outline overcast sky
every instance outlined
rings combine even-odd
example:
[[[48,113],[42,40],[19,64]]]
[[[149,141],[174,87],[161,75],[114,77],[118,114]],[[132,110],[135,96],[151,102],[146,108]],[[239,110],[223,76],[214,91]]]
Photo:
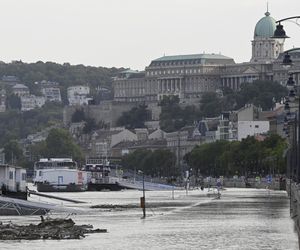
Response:
[[[251,44],[255,25],[259,19],[263,17],[267,7],[267,1],[261,0],[0,0],[1,13],[0,18],[1,27],[0,52],[0,60],[7,62],[14,60],[20,60],[24,62],[49,61],[60,63],[68,62],[72,64],[79,64],[109,67],[125,67],[142,70],[152,60],[165,55],[208,53],[219,53],[233,58],[237,62],[249,61],[251,57]],[[300,0],[269,0],[269,11],[276,20],[291,16],[300,15]],[[285,48],[300,47],[300,27],[290,22],[284,22],[284,27],[287,33],[291,38],[286,41]]]

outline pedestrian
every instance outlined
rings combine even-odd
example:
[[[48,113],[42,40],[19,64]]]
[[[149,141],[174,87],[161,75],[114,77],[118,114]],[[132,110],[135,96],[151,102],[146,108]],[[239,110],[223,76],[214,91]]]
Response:
[[[221,194],[220,196],[220,191],[222,184],[221,185],[221,180],[219,177],[217,180],[217,189],[218,193],[217,194],[218,196],[216,197],[220,198]]]

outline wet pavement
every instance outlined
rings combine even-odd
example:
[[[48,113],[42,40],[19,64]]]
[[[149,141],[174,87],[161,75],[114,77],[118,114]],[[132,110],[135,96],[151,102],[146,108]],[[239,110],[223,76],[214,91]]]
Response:
[[[273,191],[254,189],[227,189],[222,192],[221,198],[217,199],[213,192],[197,190],[187,192],[176,190],[173,200],[171,191],[158,191],[146,192],[147,215],[146,219],[141,219],[143,211],[139,207],[139,198],[143,193],[139,191],[103,192],[66,193],[52,194],[60,196],[86,201],[85,204],[73,204],[66,202],[56,201],[60,206],[77,208],[79,213],[70,215],[66,214],[54,214],[50,217],[70,217],[78,224],[91,224],[96,228],[105,228],[109,232],[104,234],[94,234],[80,240],[64,240],[56,241],[46,240],[30,241],[0,242],[0,249],[21,249],[25,250],[42,249],[159,249],[265,249],[298,249],[298,239],[294,229],[294,225],[289,215],[289,200],[285,191]],[[10,220],[14,223],[39,223],[39,217],[33,216],[29,217],[2,217],[2,221],[6,222]],[[43,202],[54,202],[51,200],[32,196],[30,199]],[[98,205],[98,208],[89,208],[94,205]]]

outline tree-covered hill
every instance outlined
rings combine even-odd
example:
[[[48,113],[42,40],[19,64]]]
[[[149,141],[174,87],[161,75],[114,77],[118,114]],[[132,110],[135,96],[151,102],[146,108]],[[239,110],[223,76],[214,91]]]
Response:
[[[62,119],[63,107],[61,104],[53,103],[48,103],[42,108],[36,109],[25,112],[22,112],[15,110],[8,111],[0,114],[0,149],[5,144],[11,140],[18,140],[26,137],[30,134],[34,133],[50,126],[62,124]]]
[[[64,86],[68,86],[88,83],[92,86],[96,87],[100,85],[103,86],[109,86],[112,80],[111,77],[117,74],[120,69],[114,68],[97,67],[80,65],[71,65],[68,63],[60,64],[52,62],[45,62],[39,61],[35,63],[24,63],[21,61],[15,61],[11,63],[0,63],[0,76],[8,75],[17,76],[23,83],[30,84],[39,81],[46,80],[51,81],[55,81],[60,83]]]
[[[63,96],[63,99],[65,99],[67,87],[75,85],[84,85],[88,84],[90,86],[92,93],[95,88],[99,86],[111,88],[112,78],[120,71],[124,69],[87,66],[81,65],[71,65],[68,63],[60,64],[52,62],[45,62],[39,61],[35,63],[24,63],[21,61],[15,61],[11,63],[0,63],[0,79],[4,76],[15,76],[24,84],[29,87],[31,93],[37,94],[37,90],[35,82],[39,82],[43,80],[49,81],[56,82],[60,83],[61,92]]]

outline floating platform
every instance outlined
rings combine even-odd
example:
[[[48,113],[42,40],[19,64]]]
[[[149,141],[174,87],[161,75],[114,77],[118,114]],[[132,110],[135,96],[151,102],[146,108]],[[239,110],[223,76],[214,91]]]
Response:
[[[177,187],[171,185],[156,183],[150,182],[146,182],[145,180],[144,185],[144,189],[148,191],[155,191],[170,190],[177,189]],[[142,190],[143,188],[143,181],[139,181],[121,180],[117,183],[122,189],[133,189]]]
[[[34,202],[26,200],[17,199],[0,196],[0,216],[19,216],[38,215],[42,215],[46,214],[50,211],[68,212],[72,212],[73,213],[78,211],[74,209],[60,207],[56,205],[52,204],[46,204],[38,202]]]
[[[88,183],[88,186],[87,191],[103,191],[107,190],[112,191],[119,191],[123,189],[118,183]]]
[[[28,201],[19,199],[9,198],[0,196],[0,216],[11,215],[43,215],[50,211],[51,210],[53,210],[55,206],[53,206],[45,204],[33,202]]]
[[[38,182],[36,184],[38,193],[39,192],[79,192],[86,191],[83,185],[70,184],[66,185],[53,185],[48,183],[44,183]]]

